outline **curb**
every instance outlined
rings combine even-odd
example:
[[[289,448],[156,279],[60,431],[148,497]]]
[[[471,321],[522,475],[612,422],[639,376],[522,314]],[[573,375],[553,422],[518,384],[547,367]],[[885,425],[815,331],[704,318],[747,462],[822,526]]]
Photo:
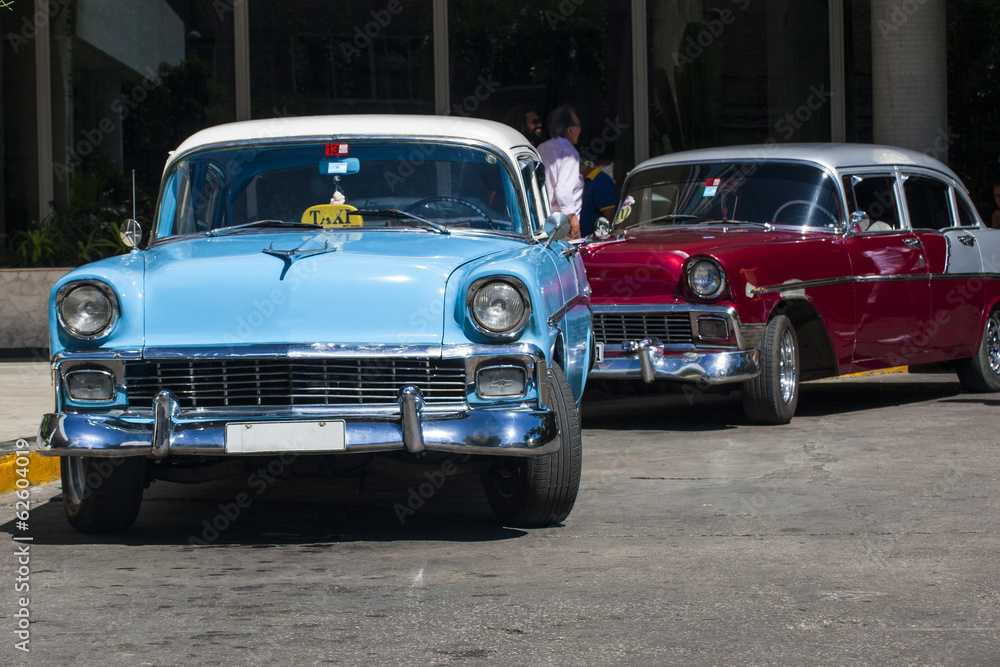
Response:
[[[24,450],[19,452],[9,452],[0,456],[0,494],[8,493],[17,489],[17,480],[26,479],[33,485],[45,484],[60,479],[60,464],[59,457],[44,457],[33,451]],[[25,463],[24,458],[27,458],[27,466]],[[19,464],[17,459],[21,459]]]
[[[901,373],[906,373],[910,372],[910,366],[900,366],[891,368],[878,370],[860,372],[846,375],[836,376],[836,378],[848,378],[883,375]]]

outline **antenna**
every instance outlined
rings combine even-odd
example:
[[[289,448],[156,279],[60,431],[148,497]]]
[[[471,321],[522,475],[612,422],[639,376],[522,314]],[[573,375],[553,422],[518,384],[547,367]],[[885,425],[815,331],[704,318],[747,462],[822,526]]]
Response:
[[[132,193],[133,209],[133,213],[132,220],[136,219],[136,185],[135,170],[133,167],[132,172]]]

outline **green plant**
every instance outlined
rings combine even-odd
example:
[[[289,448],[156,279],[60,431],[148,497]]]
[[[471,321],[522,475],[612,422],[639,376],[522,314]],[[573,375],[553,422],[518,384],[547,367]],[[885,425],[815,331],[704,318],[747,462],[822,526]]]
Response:
[[[132,216],[132,189],[130,176],[104,157],[95,155],[82,162],[70,177],[70,206],[56,208],[51,215],[39,222],[32,222],[27,230],[15,232],[8,240],[8,260],[11,265],[29,267],[58,266],[77,266],[127,251],[120,239],[120,227],[123,221]],[[144,207],[148,199],[139,196]]]

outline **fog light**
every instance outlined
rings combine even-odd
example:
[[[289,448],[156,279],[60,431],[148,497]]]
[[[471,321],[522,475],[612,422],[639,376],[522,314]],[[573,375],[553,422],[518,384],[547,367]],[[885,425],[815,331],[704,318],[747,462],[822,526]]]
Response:
[[[113,375],[107,371],[99,370],[82,370],[69,373],[66,378],[68,392],[71,399],[75,401],[90,402],[107,402],[113,400],[115,393],[115,385]]]
[[[516,366],[500,366],[496,367],[481,368],[478,372],[476,381],[477,391],[481,397],[516,397],[523,396],[526,392],[526,373],[524,369]]]
[[[701,317],[697,319],[699,337],[703,339],[728,339],[730,335],[727,321],[723,318],[709,317]]]

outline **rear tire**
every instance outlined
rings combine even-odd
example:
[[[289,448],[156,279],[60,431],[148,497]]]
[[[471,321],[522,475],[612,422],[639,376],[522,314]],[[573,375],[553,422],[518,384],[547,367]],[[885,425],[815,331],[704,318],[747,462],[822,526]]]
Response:
[[[558,431],[559,450],[551,454],[534,457],[506,457],[498,460],[492,469],[483,475],[482,479],[487,498],[494,512],[504,525],[520,527],[543,527],[559,524],[568,516],[574,505],[578,492],[581,474],[582,452],[581,424],[573,394],[560,367],[554,364],[549,370],[548,406],[555,411]]]
[[[1000,392],[1000,309],[995,309],[990,314],[986,321],[980,346],[976,355],[966,359],[962,359],[955,362],[956,371],[961,384],[966,391],[978,393]]]
[[[62,457],[60,461],[63,505],[69,522],[78,532],[90,534],[108,534],[126,532],[137,518],[145,485],[146,459],[142,457],[114,458],[92,457]]]
[[[742,390],[744,413],[749,421],[756,424],[777,425],[789,423],[795,413],[799,396],[799,362],[797,336],[789,318],[784,315],[778,315],[767,324],[761,343],[761,373],[755,378],[743,383]]]

